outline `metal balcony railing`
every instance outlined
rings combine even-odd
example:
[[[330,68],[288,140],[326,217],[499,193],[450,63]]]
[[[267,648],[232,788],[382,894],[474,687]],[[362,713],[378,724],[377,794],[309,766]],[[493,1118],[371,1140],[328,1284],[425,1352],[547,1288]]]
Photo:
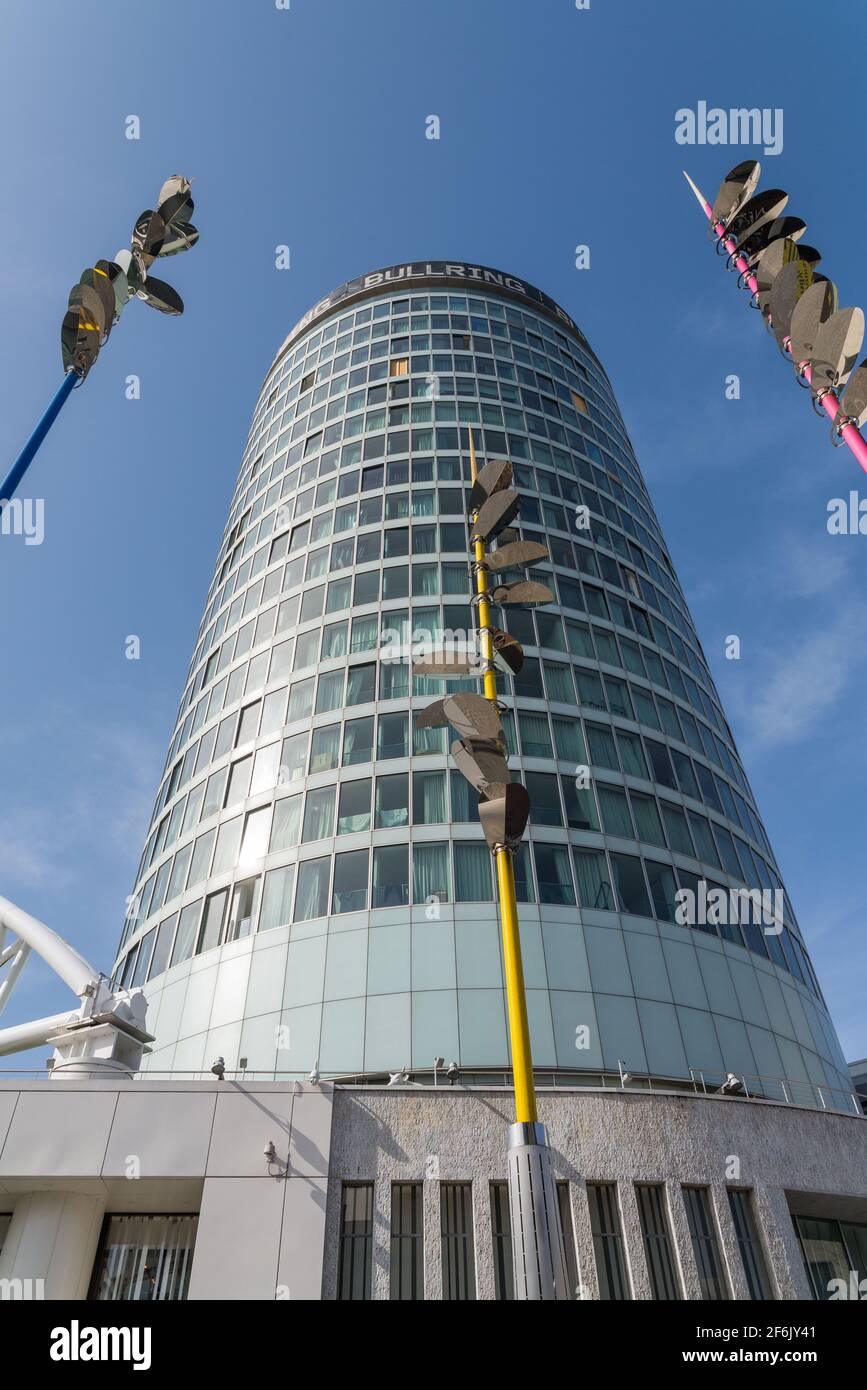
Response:
[[[690,1077],[672,1077],[632,1071],[622,1066],[620,1070],[534,1069],[537,1090],[566,1090],[671,1093],[741,1101],[773,1103],[845,1114],[867,1119],[858,1093],[815,1083],[785,1078],[690,1069]],[[464,1090],[513,1089],[512,1071],[502,1068],[458,1068],[450,1078],[445,1066],[436,1072],[431,1068],[396,1068],[395,1072],[316,1073],[317,1080],[349,1088],[377,1088],[401,1086],[447,1089],[456,1085]],[[245,1068],[225,1069],[224,1078],[230,1082],[283,1082],[308,1079],[299,1072]],[[146,1070],[137,1079],[149,1081],[171,1080],[182,1081],[214,1079],[210,1068],[194,1070]],[[0,1081],[47,1079],[45,1071],[0,1068]]]

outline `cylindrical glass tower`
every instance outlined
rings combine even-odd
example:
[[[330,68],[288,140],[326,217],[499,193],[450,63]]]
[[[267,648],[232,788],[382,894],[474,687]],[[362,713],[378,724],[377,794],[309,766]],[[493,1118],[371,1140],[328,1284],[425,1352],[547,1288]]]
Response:
[[[495,620],[522,643],[526,660],[517,678],[499,677],[513,769],[532,795],[532,820],[515,868],[536,1070],[702,1079],[710,1086],[737,1072],[752,1092],[819,1104],[850,1090],[845,1063],[788,900],[783,930],[701,907],[713,889],[782,890],[779,873],[605,371],[571,318],[539,290],[505,273],[467,264],[414,263],[363,276],[320,302],[285,340],[261,388],[115,969],[121,984],[147,988],[154,1071],[197,1072],[217,1058],[255,1075],[379,1073],[455,1061],[464,1074],[509,1066],[503,981],[491,862],[468,785],[450,763],[446,729],[416,729],[412,716],[447,687],[410,674],[411,644],[439,632],[473,631],[467,552],[468,432],[472,428],[479,463],[508,458],[521,496],[520,536],[547,542],[551,560],[532,571],[554,590],[558,602],[535,611],[496,609]],[[696,925],[682,925],[683,889],[696,895]]]

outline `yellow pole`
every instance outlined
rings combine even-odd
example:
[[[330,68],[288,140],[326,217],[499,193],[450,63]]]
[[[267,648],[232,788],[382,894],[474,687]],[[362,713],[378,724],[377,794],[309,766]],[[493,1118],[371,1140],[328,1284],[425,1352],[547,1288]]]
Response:
[[[519,931],[514,869],[511,850],[504,846],[495,852],[500,905],[507,1001],[515,1094],[516,1118],[517,1122],[536,1122],[537,1114],[529,1030]],[[476,563],[476,591],[479,596],[479,625],[482,630],[481,647],[486,668],[483,675],[484,695],[492,702],[497,703],[496,673],[493,664],[493,646],[490,633],[491,619],[484,541],[474,536],[474,556]],[[471,475],[474,483],[477,477],[473,432],[469,429]]]

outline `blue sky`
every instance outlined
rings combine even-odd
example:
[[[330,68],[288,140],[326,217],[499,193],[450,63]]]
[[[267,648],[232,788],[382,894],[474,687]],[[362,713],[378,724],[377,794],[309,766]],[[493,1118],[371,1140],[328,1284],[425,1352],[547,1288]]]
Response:
[[[0,536],[0,892],[53,926],[105,969],[113,955],[259,383],[286,331],[317,298],[356,273],[406,259],[453,257],[508,268],[558,299],[582,327],[610,375],[848,1057],[867,1055],[862,850],[867,749],[861,693],[867,670],[867,538],[826,534],[827,501],[867,485],[848,450],[837,450],[705,240],[704,221],[679,172],[685,165],[710,197],[726,170],[756,149],[677,145],[675,111],[696,106],[783,108],[783,152],[764,161],[763,186],[786,187],[846,305],[867,292],[861,258],[867,189],[847,155],[858,120],[867,11],[826,0],[822,27],[833,36],[833,62],[815,61],[804,40],[817,12],[779,0],[716,7],[687,0],[592,0],[588,12],[562,0],[293,0],[285,12],[269,0],[153,0],[144,9],[125,0],[5,0],[0,61],[0,125],[7,135],[1,195],[5,253],[0,279],[6,346],[0,410],[4,471],[60,379],[59,327],[69,290],[83,267],[127,244],[133,222],[171,172],[193,174],[200,246],[163,265],[188,306],[180,321],[131,303],[82,391],[74,394],[30,473],[24,495],[45,499],[45,543]],[[3,1023],[71,1006],[65,987],[31,962]],[[728,634],[741,637],[741,661],[723,659]],[[125,400],[126,375],[141,377],[141,400]],[[275,269],[275,246],[291,247],[291,270]],[[725,400],[725,377],[740,376],[741,399]],[[140,636],[141,660],[125,660],[127,635]],[[590,246],[590,269],[575,269],[576,245]],[[424,138],[428,115],[440,116],[441,139]],[[127,116],[140,117],[141,139],[125,139]]]

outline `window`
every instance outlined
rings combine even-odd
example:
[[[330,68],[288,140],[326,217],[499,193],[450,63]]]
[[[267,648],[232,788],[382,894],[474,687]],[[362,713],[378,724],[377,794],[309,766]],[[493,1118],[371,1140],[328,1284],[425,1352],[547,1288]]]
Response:
[[[533,850],[535,860],[540,902],[564,905],[574,905],[575,899],[569,862],[568,851],[565,846],[534,843]]]
[[[621,789],[604,784],[598,784],[599,803],[605,830],[607,834],[629,839],[635,838],[625,792]]]
[[[642,796],[630,791],[630,798],[639,840],[655,845],[664,849],[667,847],[656,801],[651,797]]]
[[[576,719],[569,719],[553,717],[553,726],[557,757],[577,765],[586,763],[586,753],[582,735],[580,722]]]
[[[346,698],[347,706],[369,703],[375,699],[376,664],[353,666],[349,668]]]
[[[613,736],[610,730],[597,725],[587,724],[586,729],[590,753],[591,764],[619,772],[620,768]]]
[[[560,1181],[555,1184],[561,1228],[564,1244],[568,1297],[578,1297],[579,1277],[570,1196],[569,1181]]]
[[[684,813],[681,809],[661,800],[663,817],[671,846],[673,850],[690,857],[694,857],[694,849]]]
[[[537,825],[562,826],[563,822],[558,786],[558,779],[554,774],[526,771],[523,779],[530,797],[530,824]]]
[[[177,921],[177,913],[160,923],[150,965],[149,978],[153,979],[164,972],[168,966],[174,932]]]
[[[256,735],[261,707],[261,702],[257,701],[244,708],[241,712],[235,744],[239,746],[253,739]]]
[[[279,773],[279,785],[284,786],[288,785],[303,778],[307,761],[308,733],[304,732],[284,739],[282,744]]]
[[[198,952],[206,951],[220,944],[226,905],[229,891],[225,889],[206,898],[201,928],[199,933]]]
[[[302,834],[302,842],[310,842],[330,837],[333,832],[333,824],[335,793],[334,785],[312,790],[308,793],[306,801]]]
[[[337,835],[367,831],[371,828],[371,779],[365,778],[341,783],[339,797]]]
[[[378,847],[374,850],[373,871],[373,901],[372,906],[376,908],[402,906],[407,904],[409,899],[408,866],[408,845],[403,845]]]
[[[827,1219],[794,1216],[793,1220],[801,1244],[808,1273],[816,1300],[824,1301],[854,1296],[850,1293],[852,1273],[859,1283],[867,1277],[867,1226]]]
[[[292,890],[294,882],[295,866],[291,866],[268,873],[265,878],[259,925],[260,932],[289,924],[291,920],[291,908]]]
[[[588,1183],[587,1188],[595,1261],[601,1300],[620,1301],[629,1300],[631,1296],[626,1274],[621,1227],[615,1183],[598,1184]]]
[[[376,778],[375,828],[387,828],[408,825],[409,821],[408,790],[409,780],[407,773]]]
[[[251,934],[259,878],[251,878],[235,884],[232,897],[232,903],[226,937],[227,942],[238,940]]]
[[[270,845],[270,852],[280,851],[297,845],[299,837],[302,799],[300,795],[278,799],[274,805],[274,811]]]
[[[492,898],[491,865],[491,855],[485,843],[457,842],[454,847],[455,855],[455,901],[460,902],[489,902]]]
[[[650,1186],[638,1185],[636,1191],[647,1264],[653,1299],[658,1300],[677,1300],[681,1297],[672,1256],[671,1243],[665,1207],[665,1194],[662,1185]]]
[[[184,1301],[187,1295],[198,1221],[198,1215],[110,1215],[105,1219],[89,1297],[96,1301]]]
[[[343,705],[344,678],[345,674],[342,668],[332,672],[323,672],[319,677],[315,707],[316,713],[323,713],[338,709]]]
[[[344,727],[343,766],[349,766],[355,764],[371,762],[373,758],[373,737],[374,723],[373,716],[347,721]]]
[[[473,1230],[472,1187],[471,1183],[442,1183],[440,1187],[441,1235],[443,1290],[443,1301],[463,1301],[474,1300],[476,1296]]]
[[[683,1192],[692,1244],[703,1300],[726,1301],[729,1296],[723,1271],[708,1191],[704,1188],[684,1187]]]
[[[422,1183],[398,1183],[392,1185],[390,1263],[390,1299],[401,1301],[417,1301],[423,1299],[423,1212]]]
[[[597,850],[587,850],[575,848],[574,852],[579,898],[582,907],[590,909],[616,910],[614,896],[605,853]]]
[[[495,1299],[499,1301],[514,1301],[514,1276],[510,1211],[508,1185],[506,1182],[491,1182],[490,1187],[490,1203],[492,1236],[494,1263]]]
[[[746,1190],[728,1189],[728,1198],[736,1236],[751,1300],[768,1300],[773,1297],[770,1287],[764,1256],[751,1205],[750,1193]]]
[[[673,922],[676,920],[676,895],[677,887],[672,869],[668,865],[649,859],[644,861],[650,888],[654,914],[658,920]]]
[[[543,713],[532,713],[525,711],[519,711],[518,718],[522,750],[525,757],[551,758],[553,754],[547,715]]]
[[[413,902],[420,905],[432,901],[446,902],[450,900],[449,843],[416,843],[413,848]]]
[[[344,1183],[342,1188],[338,1290],[337,1296],[339,1301],[365,1301],[371,1298],[373,1236],[373,1183],[348,1184]]]
[[[295,920],[300,922],[325,915],[327,911],[330,862],[328,858],[303,861],[299,866],[295,913]]]
[[[230,806],[240,800],[244,800],[248,796],[253,760],[252,756],[248,756],[232,764],[230,772],[225,805]]]
[[[266,806],[247,814],[246,818],[238,863],[241,868],[249,868],[253,861],[260,859],[267,853],[271,821],[271,806]]]
[[[399,758],[408,756],[408,722],[405,713],[380,715],[377,734],[377,758],[383,760]]]
[[[644,880],[641,860],[635,857],[612,853],[611,861],[620,912],[649,917],[653,917]]]
[[[340,727],[337,723],[325,727],[314,729],[312,737],[310,759],[310,774],[336,769],[339,763]]]
[[[185,961],[192,955],[197,934],[198,922],[202,904],[202,899],[185,907],[180,915],[171,961],[172,966],[176,965]]]
[[[365,849],[335,856],[331,909],[333,913],[344,913],[364,910],[367,906],[367,893],[369,852]]]
[[[445,772],[414,772],[412,783],[412,807],[413,823],[417,825],[444,823],[447,818],[446,807]]]
[[[259,749],[255,754],[250,791],[251,795],[274,788],[277,784],[280,752],[280,745],[279,741]]]

